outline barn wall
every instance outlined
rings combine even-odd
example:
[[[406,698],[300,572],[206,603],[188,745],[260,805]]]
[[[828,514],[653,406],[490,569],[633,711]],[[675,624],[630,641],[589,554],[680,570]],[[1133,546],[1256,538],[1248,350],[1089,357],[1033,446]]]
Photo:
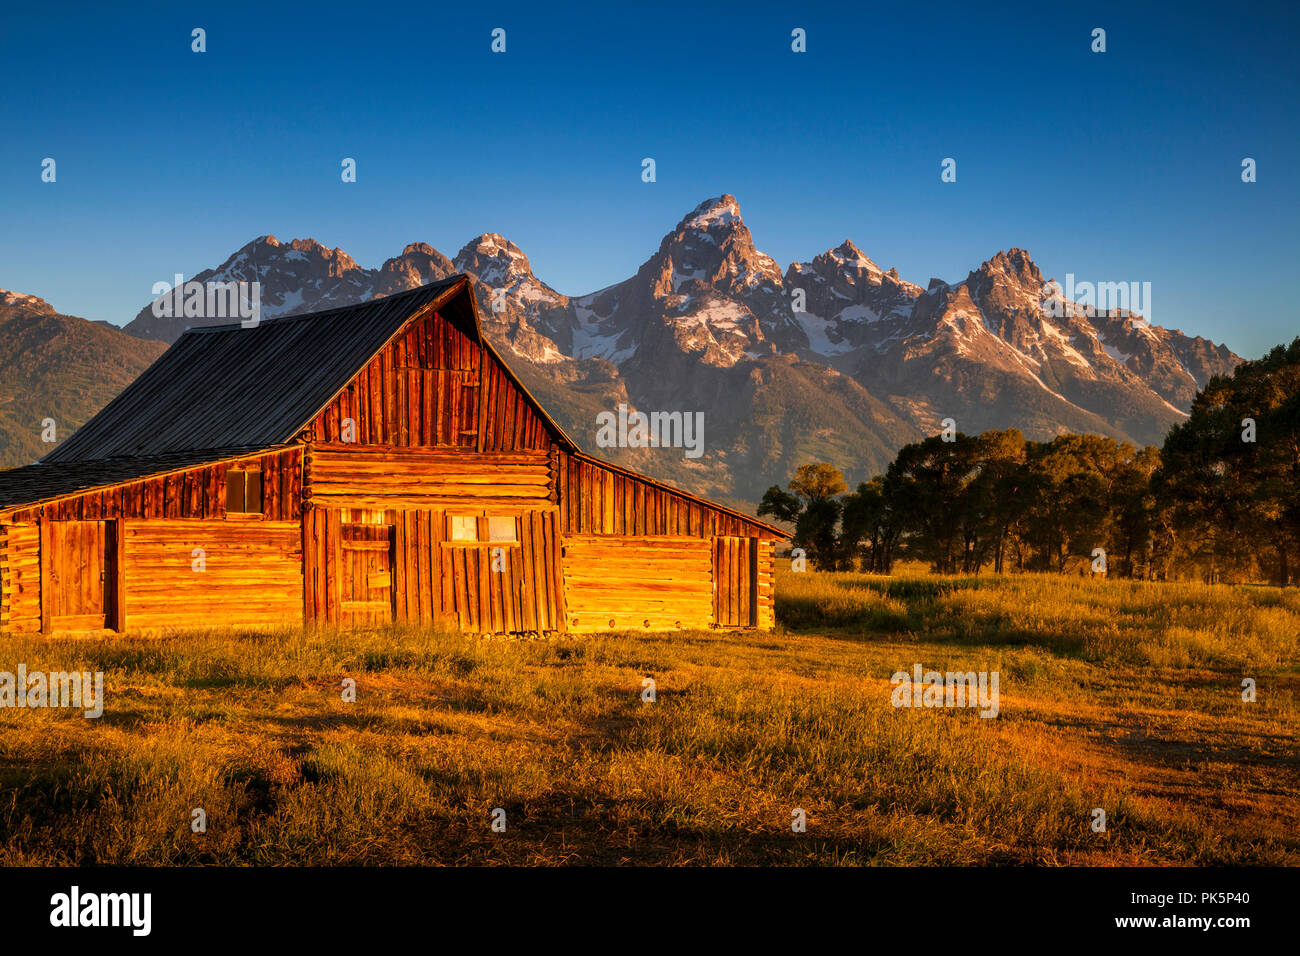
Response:
[[[36,632],[40,630],[40,564],[38,527],[33,524],[0,525],[0,629],[12,632]]]
[[[304,527],[307,590],[303,608],[306,619],[349,624],[348,602],[364,596],[377,608],[383,593],[363,594],[338,576],[354,559],[347,554],[347,527],[368,509],[392,529],[392,619],[488,632],[561,629],[594,630],[617,627],[656,628],[724,626],[773,627],[773,537],[764,527],[644,480],[558,450],[478,453],[468,448],[379,447],[335,442],[309,446],[305,459],[303,496],[310,509]],[[524,561],[530,542],[506,551],[510,558],[503,572],[490,571],[489,549],[447,542],[446,515],[474,513],[516,514],[543,523],[534,536],[541,553]]]
[[[683,628],[707,628],[713,619],[713,589],[711,545],[708,539],[689,537],[639,537],[612,535],[568,535],[563,539],[563,582],[569,629],[580,632],[630,628],[660,630]]]
[[[126,628],[141,628],[210,625],[294,624],[302,621],[302,574],[301,529],[299,523],[236,518],[223,522],[161,519],[124,521],[124,585],[122,589]],[[203,571],[196,570],[196,549],[202,549]]]
[[[354,422],[352,440],[361,445],[412,446],[456,446],[483,451],[507,451],[550,448],[551,440],[547,426],[485,346],[477,343],[437,312],[413,323],[397,339],[373,358],[315,420],[310,429],[312,441],[330,443],[348,440],[344,433],[345,421]]]
[[[631,542],[665,540],[665,548],[653,554],[665,572],[676,562],[689,569],[696,560],[691,549],[703,547],[712,575],[707,615],[701,624],[692,604],[685,616],[697,622],[681,626],[774,627],[774,535],[769,529],[643,479],[563,451],[556,452],[556,492],[564,545],[566,598],[579,629],[600,629],[586,624],[601,609],[597,597],[607,599],[600,627],[608,627],[611,618],[623,626],[644,627],[646,617],[674,627],[680,617],[656,602],[655,593],[674,593],[650,572],[642,576],[641,595],[637,595],[634,561],[611,576],[609,585],[599,583],[603,563],[635,552]],[[602,536],[609,536],[603,548],[597,546]]]
[[[70,496],[51,503],[10,513],[14,523],[37,521],[43,517],[58,521],[125,518],[146,519],[210,519],[226,517],[225,500],[226,473],[231,468],[260,468],[263,474],[263,510],[268,520],[297,520],[301,507],[302,452],[297,447],[240,460],[228,460]]]
[[[104,601],[107,627],[122,625],[115,606],[121,603],[128,627],[184,626],[209,621],[208,605],[217,611],[215,623],[269,623],[304,619],[348,624],[393,620],[487,632],[560,630],[617,627],[744,626],[773,627],[773,540],[755,536],[753,524],[666,489],[559,451],[474,452],[469,449],[381,447],[329,444],[274,453],[240,462],[263,468],[267,520],[222,515],[226,462],[108,489],[29,511],[60,523],[110,521],[125,510],[122,599]],[[0,627],[33,630],[41,628],[39,526],[35,522],[7,525],[0,546]],[[447,543],[447,514],[517,515],[521,538],[502,571],[490,570],[490,548]],[[342,543],[357,534],[344,526],[374,520],[392,528],[387,565],[373,567],[366,583],[390,575],[387,589],[342,584],[339,572],[366,543]],[[199,578],[189,568],[193,547],[204,547],[218,568]],[[700,575],[699,554],[708,556],[707,614],[689,584]],[[742,558],[718,547],[720,540],[737,541]],[[230,549],[243,549],[240,563],[222,563]],[[255,581],[266,581],[269,593],[257,595]],[[306,505],[301,525],[292,517]]]

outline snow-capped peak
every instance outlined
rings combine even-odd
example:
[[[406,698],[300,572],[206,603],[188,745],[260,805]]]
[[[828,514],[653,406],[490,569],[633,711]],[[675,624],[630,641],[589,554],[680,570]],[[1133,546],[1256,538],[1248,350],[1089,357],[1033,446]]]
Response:
[[[503,254],[509,258],[527,261],[522,251],[516,244],[499,234],[493,233],[484,233],[471,241],[461,250],[461,254],[472,252],[486,256],[495,256]]]
[[[469,241],[454,258],[453,263],[457,271],[470,273],[495,294],[504,291],[507,301],[527,311],[534,311],[540,307],[560,304],[563,299],[556,292],[533,275],[530,262],[519,246],[499,234],[485,233]]]
[[[527,257],[517,245],[498,234],[484,233],[469,242],[462,248],[453,261],[458,271],[472,272],[483,282],[489,286],[508,285],[532,279],[531,266]]]
[[[842,267],[846,266],[858,269],[862,269],[875,274],[883,274],[882,270],[850,240],[846,239],[840,246],[830,250],[829,255]]]
[[[729,225],[740,221],[740,212],[735,197],[728,193],[720,197],[704,201],[695,208],[682,223],[684,229],[708,231],[720,225]]]

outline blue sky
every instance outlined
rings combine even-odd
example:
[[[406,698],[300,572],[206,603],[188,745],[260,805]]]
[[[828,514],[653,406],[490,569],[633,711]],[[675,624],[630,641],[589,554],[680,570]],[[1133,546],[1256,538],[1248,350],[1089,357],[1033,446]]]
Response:
[[[40,295],[61,311],[123,324],[150,300],[153,283],[214,266],[256,235],[315,238],[375,267],[413,241],[427,241],[450,256],[481,231],[500,232],[521,245],[540,277],[566,294],[589,292],[631,275],[684,213],[704,198],[734,192],[759,248],[787,266],[851,238],[879,263],[924,286],[931,275],[955,281],[1002,248],[1026,247],[1049,277],[1152,283],[1154,321],[1222,341],[1249,358],[1300,333],[1295,278],[1300,257],[1300,128],[1295,5],[1181,3],[797,5],[662,3],[539,9],[539,4],[266,4],[4,5],[0,26],[0,287]],[[357,159],[358,182],[340,182],[341,158]],[[207,29],[208,53],[190,52],[193,27]],[[57,183],[40,182],[42,158],[57,159]],[[939,181],[944,157],[957,159],[957,183]],[[807,30],[808,53],[789,50],[794,27]],[[1241,183],[1241,160],[1257,160],[1258,182]],[[507,53],[489,51],[494,27],[507,30]],[[657,182],[641,182],[641,159],[656,158]],[[1089,50],[1094,27],[1107,30],[1107,53]]]

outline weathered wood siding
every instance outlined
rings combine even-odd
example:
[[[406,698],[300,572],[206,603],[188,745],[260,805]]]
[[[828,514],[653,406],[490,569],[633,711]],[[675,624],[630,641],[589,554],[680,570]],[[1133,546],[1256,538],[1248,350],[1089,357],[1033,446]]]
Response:
[[[123,609],[126,628],[144,628],[213,625],[291,624],[302,623],[302,564],[300,523],[247,519],[220,522],[187,520],[129,520],[124,522],[124,568]]]
[[[642,537],[607,535],[568,535],[563,538],[564,593],[570,630],[584,632],[630,628],[659,630],[709,627],[713,617],[713,589],[710,541],[693,537]]]
[[[224,461],[71,495],[46,504],[12,512],[8,519],[20,524],[47,518],[57,521],[120,519],[216,519],[226,517],[225,487],[226,475],[231,468],[260,469],[263,475],[263,514],[270,520],[297,520],[301,508],[302,451],[296,447],[262,455]]]
[[[345,424],[351,421],[351,440],[359,444],[397,446],[456,446],[479,451],[507,451],[550,448],[551,440],[548,427],[487,347],[475,341],[437,312],[416,321],[370,361],[314,421],[309,431],[312,441],[331,443],[346,441]]]
[[[0,629],[18,633],[39,632],[41,621],[39,528],[34,524],[0,525]]]
[[[563,534],[594,534],[711,537],[718,534],[741,535],[760,533],[762,526],[719,510],[706,503],[615,468],[560,450],[557,454],[557,489]]]
[[[518,544],[441,542],[441,555],[443,563],[441,604],[447,623],[468,632],[495,633],[543,632],[563,629],[564,609],[562,601],[556,514],[553,510],[524,512],[515,518]],[[486,511],[480,515],[480,527],[484,529],[487,517],[496,512]]]
[[[554,507],[528,508],[481,507],[474,507],[376,510],[310,507],[303,526],[305,580],[304,615],[310,621],[344,624],[362,619],[372,624],[384,620],[442,626],[483,633],[542,632],[563,629],[564,612],[560,586],[561,577],[556,513]],[[391,608],[385,615],[376,604],[384,599],[373,591],[366,596],[371,608],[349,607],[349,600],[357,601],[358,559],[349,556],[349,529],[365,525],[385,529],[370,540],[391,541]],[[478,518],[484,540],[489,517],[510,518],[514,522],[516,542],[452,542],[448,520],[453,516]],[[368,566],[368,573],[381,574],[379,567]]]

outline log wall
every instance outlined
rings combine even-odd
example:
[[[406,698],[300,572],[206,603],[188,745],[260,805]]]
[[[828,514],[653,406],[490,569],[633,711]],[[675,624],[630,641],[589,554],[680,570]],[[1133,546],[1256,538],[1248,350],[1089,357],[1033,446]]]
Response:
[[[549,504],[555,495],[549,454],[544,451],[478,453],[442,448],[390,448],[344,444],[313,445],[307,450],[304,499],[316,506],[393,509],[459,505],[474,506],[498,505],[519,508]]]
[[[707,539],[688,537],[644,538],[608,535],[567,535],[563,541],[563,572],[564,594],[570,630],[584,632],[631,628],[658,630],[685,628],[707,628],[713,620],[713,587],[711,545]]]
[[[652,627],[675,627],[680,617],[690,621],[681,626],[757,627],[771,629],[774,625],[774,534],[762,525],[614,467],[556,449],[556,495],[564,544],[565,597],[572,629],[597,630],[609,627],[612,619],[621,627],[644,627],[648,618]],[[681,584],[658,576],[679,569],[685,580],[697,572],[702,559],[710,580],[705,610],[688,597],[680,614],[671,612],[662,595],[681,599]],[[638,574],[635,561],[639,541],[648,559],[647,570]]]
[[[124,565],[123,610],[125,628],[146,628],[212,625],[301,624],[303,578],[300,523],[233,519],[226,522],[170,520],[124,521]]]

